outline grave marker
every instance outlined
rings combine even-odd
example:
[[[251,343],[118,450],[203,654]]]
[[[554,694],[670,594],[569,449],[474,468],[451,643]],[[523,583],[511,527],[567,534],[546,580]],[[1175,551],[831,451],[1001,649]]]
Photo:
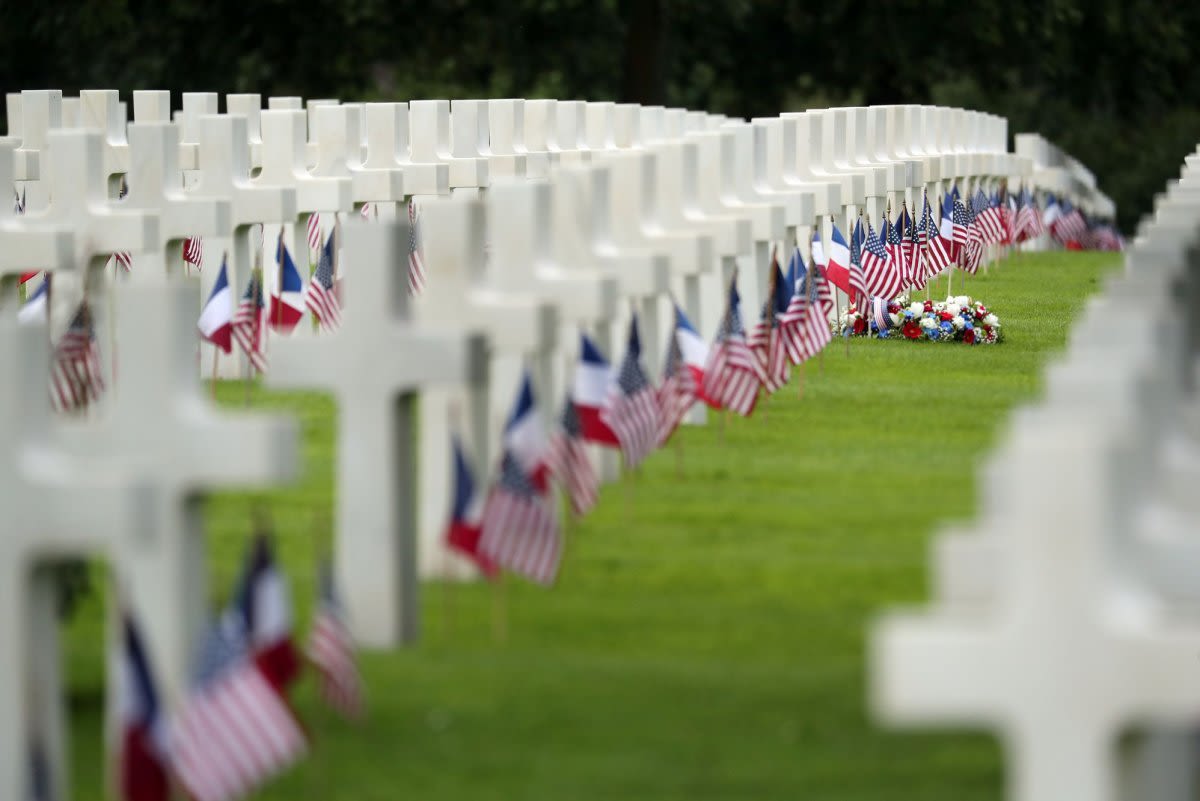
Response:
[[[338,398],[335,566],[352,632],[357,642],[371,648],[388,648],[415,640],[419,629],[416,510],[430,501],[417,488],[429,466],[416,460],[416,429],[424,429],[432,410],[423,405],[421,426],[416,425],[416,395],[425,388],[440,383],[479,385],[486,379],[482,338],[461,330],[453,318],[437,325],[417,324],[411,315],[406,265],[409,230],[406,221],[369,223],[349,219],[343,226],[345,259],[356,267],[344,279],[345,308],[341,327],[334,333],[310,340],[280,340],[274,345],[268,384],[279,388],[327,390]]]

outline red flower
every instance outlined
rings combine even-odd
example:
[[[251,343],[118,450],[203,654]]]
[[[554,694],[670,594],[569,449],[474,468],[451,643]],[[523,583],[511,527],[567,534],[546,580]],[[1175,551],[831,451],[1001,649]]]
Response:
[[[939,313],[940,321],[950,321],[953,319],[953,315],[948,312],[944,311]]]
[[[972,329],[968,329],[964,331],[962,341],[966,344],[974,344],[975,340],[975,331]]]
[[[931,301],[926,301],[924,305],[924,312],[933,312],[933,305]]]
[[[912,321],[908,321],[903,325],[901,330],[903,335],[907,338],[912,339],[918,339],[921,335],[921,330],[919,325]]]
[[[861,317],[856,319],[854,323],[853,330],[854,334],[857,335],[864,333],[866,329],[866,321]]]
[[[893,302],[888,304],[888,313],[900,313],[900,304]]]

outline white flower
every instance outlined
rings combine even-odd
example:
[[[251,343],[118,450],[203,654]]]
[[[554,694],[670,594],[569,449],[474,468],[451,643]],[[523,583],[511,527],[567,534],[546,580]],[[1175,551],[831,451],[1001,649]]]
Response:
[[[999,321],[997,317],[993,314],[990,313],[983,318],[983,323],[986,325],[992,326],[994,327],[999,325]]]
[[[938,321],[931,317],[923,317],[920,321],[920,326],[923,328],[930,329],[938,327],[939,324]]]
[[[971,300],[969,296],[957,296],[953,298],[953,302],[958,304],[961,307],[969,307],[971,304]]]
[[[892,326],[899,326],[903,317],[897,313],[889,313],[889,318],[890,316]]]
[[[915,315],[919,315],[924,313],[924,302],[913,302],[909,307],[909,311]]]
[[[945,306],[945,311],[957,317],[960,313],[962,309],[961,305],[954,303],[947,303]]]
[[[961,317],[956,315],[951,321],[953,325],[956,330],[963,330],[965,323],[964,319]]]

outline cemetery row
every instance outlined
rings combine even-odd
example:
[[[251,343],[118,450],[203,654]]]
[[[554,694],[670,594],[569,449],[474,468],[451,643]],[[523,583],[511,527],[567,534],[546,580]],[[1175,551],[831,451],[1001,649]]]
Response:
[[[1004,120],[958,109],[909,106],[819,110],[745,122],[697,112],[616,104],[518,100],[348,104],[281,98],[231,94],[221,115],[216,94],[185,94],[173,121],[168,92],[135,92],[130,123],[116,92],[27,91],[8,97],[9,137],[0,140],[0,185],[14,185],[14,208],[0,208],[1,356],[20,380],[7,384],[9,549],[0,615],[0,649],[11,656],[0,703],[15,711],[0,727],[0,793],[18,798],[31,775],[27,745],[35,732],[55,787],[66,787],[50,561],[103,553],[136,617],[164,710],[180,710],[207,616],[204,547],[196,495],[214,488],[286,482],[296,471],[296,430],[289,420],[220,413],[206,400],[198,374],[237,378],[264,372],[270,385],[331,390],[338,401],[336,572],[350,628],[359,644],[388,648],[417,636],[418,576],[469,578],[498,564],[549,584],[557,567],[558,520],[545,472],[554,473],[581,514],[594,499],[596,480],[616,477],[618,452],[632,468],[681,422],[704,422],[704,405],[750,413],[759,394],[786,384],[788,370],[820,350],[852,302],[875,311],[879,335],[896,325],[890,303],[945,270],[975,271],[1015,246],[1110,246],[1112,208],[1087,170],[1038,137],[1018,137],[1018,154],[1007,153]],[[252,621],[265,625],[252,592],[243,606],[245,649],[262,646]],[[959,302],[965,326],[988,326],[986,309]],[[467,492],[468,476],[490,474],[489,491]],[[748,331],[741,309],[764,312]],[[205,341],[197,371],[197,320]],[[299,324],[306,310],[319,325]]]
[[[979,518],[971,525],[947,531],[934,541],[931,563],[933,601],[928,611],[888,615],[872,631],[872,701],[877,715],[890,725],[974,725],[998,732],[1007,750],[1007,797],[1016,801],[1074,798],[1154,801],[1197,797],[1196,732],[1200,719],[1200,685],[1195,678],[1200,639],[1196,575],[1200,564],[1195,486],[1200,466],[1196,389],[1198,275],[1200,268],[1200,157],[1197,152],[1142,224],[1125,257],[1124,271],[1108,283],[1071,330],[1068,352],[1047,369],[1045,398],[1016,413],[1006,439],[987,464]]]

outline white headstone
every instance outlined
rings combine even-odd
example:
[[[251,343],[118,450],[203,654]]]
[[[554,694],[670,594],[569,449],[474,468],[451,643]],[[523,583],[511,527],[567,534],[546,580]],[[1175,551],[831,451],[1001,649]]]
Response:
[[[65,730],[64,688],[58,643],[56,580],[43,567],[59,558],[102,555],[113,558],[120,542],[136,542],[152,532],[145,514],[154,498],[114,468],[96,470],[94,463],[83,467],[51,442],[47,390],[50,355],[47,331],[42,323],[20,325],[13,319],[0,320],[0,372],[9,378],[0,387],[0,442],[0,498],[5,510],[4,536],[0,540],[0,652],[4,653],[5,669],[0,675],[0,704],[5,711],[0,717],[0,798],[28,799],[32,784],[30,747],[40,744],[48,770],[52,797],[70,798],[67,777],[67,738]]]
[[[126,209],[146,211],[159,217],[158,242],[146,251],[135,256],[131,277],[138,281],[160,281],[168,275],[185,273],[182,257],[182,241],[190,236],[215,236],[227,234],[232,227],[230,202],[222,198],[189,197],[183,190],[182,172],[179,167],[179,130],[176,124],[168,122],[134,122],[128,128],[130,166],[127,175],[128,194],[121,205]]]
[[[481,384],[485,377],[483,341],[462,329],[461,318],[443,320],[438,324],[415,324],[410,315],[406,264],[409,233],[407,222],[366,223],[352,220],[343,224],[343,255],[350,267],[344,280],[344,322],[336,333],[309,340],[283,340],[274,345],[268,383],[276,387],[326,389],[335,395],[338,401],[336,567],[352,632],[359,643],[378,649],[414,641],[419,627],[416,514],[430,499],[417,489],[422,477],[416,469],[416,429],[423,428],[432,411],[423,406],[421,427],[416,420],[416,393],[434,384]]]

